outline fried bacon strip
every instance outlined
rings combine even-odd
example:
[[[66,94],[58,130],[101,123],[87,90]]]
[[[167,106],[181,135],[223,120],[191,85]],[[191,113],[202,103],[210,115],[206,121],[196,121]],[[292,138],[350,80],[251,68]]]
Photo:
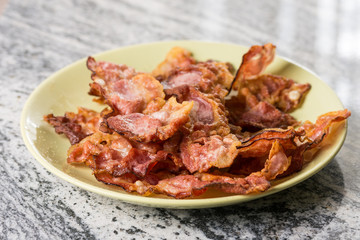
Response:
[[[246,130],[253,131],[260,130],[266,128],[285,128],[289,126],[294,126],[298,123],[293,117],[286,113],[294,110],[299,107],[310,88],[310,84],[299,84],[290,79],[272,75],[260,75],[273,60],[275,52],[275,46],[269,44],[262,46],[252,46],[248,52],[244,55],[242,63],[235,77],[234,88],[238,90],[238,96],[226,101],[226,106],[229,110],[229,117],[230,123],[241,127]]]
[[[252,46],[246,54],[244,54],[242,63],[236,74],[235,79],[233,83],[233,89],[238,90],[241,86],[242,82],[247,79],[254,79],[258,77],[274,59],[276,46],[272,45],[270,42],[262,46],[256,45]]]
[[[214,73],[216,77],[216,84],[219,84],[220,86],[229,90],[233,81],[234,77],[233,74],[234,70],[233,66],[229,63],[221,62],[210,60],[209,61],[203,62],[199,62],[196,66],[204,67],[208,69]]]
[[[115,177],[128,176],[131,174],[139,178],[144,178],[149,171],[150,171],[160,162],[165,163],[157,167],[158,170],[165,166],[167,170],[178,171],[179,167],[178,162],[173,160],[173,156],[169,153],[161,150],[154,153],[136,148],[132,146],[130,141],[116,133],[110,134],[98,132],[84,139],[79,143],[71,147],[68,152],[68,163],[84,163],[90,167],[93,171],[96,174],[105,172]]]
[[[220,95],[223,97],[227,94],[226,88],[230,88],[233,77],[227,64],[220,62],[208,61],[206,62],[202,62],[181,68],[176,68],[162,83],[165,89],[172,89],[181,86],[189,86],[194,87],[204,93],[213,93],[215,89],[219,86],[223,90]]]
[[[207,132],[211,135],[216,134],[223,136],[227,135],[230,132],[226,115],[226,110],[224,106],[219,99],[211,95],[202,93],[198,90],[193,87],[185,86],[181,86],[183,87],[178,87],[166,92],[169,95],[175,95],[179,102],[188,101],[192,101],[194,104],[190,114],[190,120],[188,126],[189,132],[200,130]]]
[[[272,146],[268,159],[265,163],[265,167],[259,172],[251,174],[253,175],[257,175],[264,176],[267,180],[271,180],[275,179],[278,175],[284,173],[289,167],[291,163],[291,158],[288,158],[279,142],[280,141],[275,141]]]
[[[91,86],[90,94],[102,97],[105,101],[116,113],[121,115],[141,112],[146,109],[148,105],[155,101],[155,103],[164,105],[164,102],[160,99],[164,99],[165,95],[161,84],[154,77],[149,74],[141,73],[136,73],[135,70],[125,65],[121,65],[105,62],[96,62],[94,58],[89,57],[87,63],[88,69],[92,71],[92,75],[93,83],[89,85]]]
[[[285,128],[289,126],[293,126],[297,124],[297,121],[290,115],[282,112],[278,110],[272,105],[266,102],[259,102],[255,107],[246,112],[242,114],[241,119],[236,124],[244,128],[247,127],[253,127],[258,129],[271,128]]]
[[[152,75],[158,79],[161,80],[167,79],[168,77],[174,69],[179,68],[187,67],[189,65],[194,64],[197,62],[196,61],[192,56],[191,52],[183,48],[179,47],[173,47],[167,54],[164,61],[162,62],[152,71]]]
[[[196,62],[191,56],[190,52],[180,47],[173,47],[166,56],[165,60],[161,63],[153,70],[152,75],[161,81],[165,89],[171,89],[180,86],[192,86],[206,93],[210,93],[218,84],[223,88],[229,89],[233,80],[233,74],[232,76],[233,69],[232,64],[220,62],[210,60],[205,62]],[[222,94],[226,95],[227,91]]]
[[[303,135],[304,133],[302,131],[296,132],[293,128],[289,128],[284,130],[282,129],[267,129],[257,133],[248,138],[241,140],[241,145],[237,147],[239,150],[239,156],[243,158],[260,157],[264,156],[268,154],[274,142],[277,141],[287,149],[292,149],[296,148],[295,138]]]
[[[302,101],[307,93],[311,88],[310,84],[299,84],[290,79],[283,77],[271,75],[262,75],[255,79],[248,80],[244,80],[242,83],[241,90],[239,90],[238,98],[252,98],[251,106],[263,101],[267,102],[280,110],[284,112],[290,112],[299,107]]]
[[[254,103],[253,107],[248,110],[246,108],[238,99],[237,97],[232,97],[230,100],[226,101],[226,107],[229,112],[229,122],[246,130],[250,131],[259,130],[267,128],[286,128],[289,126],[296,126],[298,123],[292,116],[277,109],[274,106],[267,102],[262,102]]]
[[[196,87],[203,92],[210,92],[214,87],[216,80],[216,75],[206,67],[202,67],[195,65],[189,65],[183,68],[176,68],[168,78],[162,82],[164,89],[170,89],[181,86],[191,86]]]
[[[350,117],[351,113],[349,110],[345,109],[343,110],[335,111],[326,113],[318,117],[315,123],[316,124],[314,124],[309,121],[304,122],[299,128],[299,132],[300,131],[302,130],[306,132],[306,136],[311,142],[312,147],[315,147],[322,142],[325,137],[326,136],[327,136],[330,130],[331,126],[338,122],[341,122]]]
[[[87,136],[95,132],[99,127],[101,119],[99,113],[88,109],[78,107],[78,113],[66,112],[64,116],[55,116],[51,114],[44,116],[44,120],[50,124],[55,128],[56,133],[60,134],[64,134],[69,140],[72,145],[77,143]]]
[[[232,163],[238,153],[237,147],[240,145],[240,141],[233,134],[229,134],[223,138],[218,135],[214,135],[209,137],[203,137],[195,139],[190,138],[193,136],[186,136],[183,140],[180,147],[181,153],[181,157],[185,166],[192,173],[197,172],[204,172],[208,171],[211,167],[224,168],[231,166]]]
[[[102,152],[111,149],[110,152],[116,153],[118,156],[118,158],[122,158],[126,157],[129,152],[132,148],[131,144],[128,140],[116,133],[110,134],[99,132],[95,132],[95,133],[85,138],[80,142],[76,144],[71,146],[68,151],[68,163],[85,163],[91,167],[92,169],[96,169],[96,164],[94,160],[93,156],[98,156]]]
[[[190,112],[193,106],[193,102],[184,101],[181,104],[177,103],[174,97],[168,100],[162,109],[149,115],[145,115],[140,113],[136,113],[125,115],[119,115],[106,119],[109,127],[135,141],[149,142],[152,141],[162,141],[167,139],[174,135],[178,130],[182,126],[188,121]]]

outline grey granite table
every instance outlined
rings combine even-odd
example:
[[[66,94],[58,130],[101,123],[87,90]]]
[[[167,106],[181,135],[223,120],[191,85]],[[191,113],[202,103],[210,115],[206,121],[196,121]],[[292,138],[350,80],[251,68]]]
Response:
[[[103,1],[85,0],[42,1],[38,0],[9,0],[0,14],[0,184],[0,239],[206,239],[360,239],[360,176],[359,172],[360,138],[360,5],[358,0],[294,1],[173,1],[107,0]],[[148,208],[125,203],[88,192],[58,178],[44,169],[27,150],[20,135],[19,121],[22,108],[29,94],[43,81],[54,72],[79,59],[95,53],[128,45],[164,40],[175,40],[179,39],[205,40],[250,45],[271,42],[278,46],[278,54],[290,58],[312,70],[334,89],[345,106],[352,111],[347,139],[342,149],[327,167],[314,176],[298,185],[274,195],[247,203],[220,208],[196,210],[176,210]]]

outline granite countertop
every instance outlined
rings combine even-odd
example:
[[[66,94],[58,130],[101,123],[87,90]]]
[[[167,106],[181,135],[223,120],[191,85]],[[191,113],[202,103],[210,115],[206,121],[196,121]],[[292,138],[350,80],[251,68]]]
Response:
[[[0,125],[0,239],[254,239],[353,239],[360,236],[360,179],[359,170],[360,142],[360,66],[360,6],[357,0],[299,1],[235,1],[194,1],[88,0],[84,1],[70,0],[59,1],[9,0],[0,11],[0,78],[1,82]],[[234,43],[248,46],[270,42],[276,44],[278,54],[293,60],[310,69],[321,77],[337,94],[345,106],[352,111],[347,138],[341,150],[327,167],[309,179],[291,188],[270,196],[246,203],[220,208],[193,210],[180,210],[149,208],[125,203],[86,191],[60,179],[43,168],[27,150],[21,137],[19,124],[22,108],[29,95],[39,84],[56,71],[81,58],[103,51],[129,45],[164,40],[180,40],[184,39],[205,40]]]

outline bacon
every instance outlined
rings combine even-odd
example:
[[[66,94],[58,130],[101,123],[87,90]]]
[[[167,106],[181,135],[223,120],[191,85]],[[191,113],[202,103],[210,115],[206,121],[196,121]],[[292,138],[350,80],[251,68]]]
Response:
[[[167,79],[168,77],[174,69],[179,68],[186,67],[189,65],[194,64],[196,63],[195,59],[191,56],[192,54],[188,51],[180,47],[173,47],[167,54],[165,60],[158,65],[152,72],[152,75],[158,79],[161,80]]]
[[[140,178],[144,178],[149,171],[160,162],[164,162],[165,163],[156,167],[157,171],[166,167],[167,170],[178,171],[179,167],[176,161],[173,161],[173,158],[170,153],[161,150],[154,153],[144,150],[134,148],[128,140],[121,136],[115,133],[110,135],[105,133],[97,132],[91,136],[87,137],[78,144],[74,145],[69,149],[68,156],[68,163],[85,163],[90,166],[94,173],[100,173],[105,172],[115,177],[119,177],[125,174],[132,174]]]
[[[255,127],[260,129],[267,128],[285,128],[289,126],[294,126],[297,122],[291,115],[283,113],[271,105],[266,102],[261,102],[253,108],[247,112],[245,112],[242,116],[239,126],[243,127],[248,126]]]
[[[253,175],[257,175],[258,174],[265,177],[267,180],[271,180],[275,179],[278,175],[284,173],[289,167],[291,163],[291,158],[288,158],[284,152],[284,151],[279,142],[280,141],[275,141],[272,146],[268,159],[265,163],[265,167],[259,172],[251,174]]]
[[[268,128],[286,128],[289,126],[294,126],[298,123],[291,115],[284,113],[277,109],[272,105],[267,102],[261,102],[257,103],[254,107],[247,111],[242,107],[236,104],[238,101],[234,98],[225,104],[228,107],[230,115],[229,119],[232,124],[239,126],[245,130],[254,131],[263,129]],[[235,106],[239,106],[238,108]]]
[[[286,171],[281,174],[279,174],[279,177],[284,177],[294,173],[300,171],[305,163],[304,158],[304,154],[309,148],[310,144],[307,142],[297,146],[298,147],[289,151],[288,149],[286,152],[287,156],[291,156],[291,163],[289,167]]]
[[[221,87],[228,89],[230,89],[232,82],[234,78],[233,74],[234,70],[233,66],[229,63],[221,62],[210,60],[209,61],[203,62],[198,63],[197,66],[205,67],[214,73],[216,77],[216,84],[220,84]]]
[[[287,158],[278,142],[275,142],[272,148],[268,159],[265,164],[264,168],[260,171],[252,174],[244,178],[226,176],[206,173],[197,173],[193,175],[182,175],[167,179],[161,180],[154,188],[157,193],[163,193],[178,198],[183,198],[196,195],[196,191],[205,190],[206,187],[214,187],[228,193],[239,194],[246,194],[260,192],[267,190],[270,186],[269,181],[275,179],[280,174],[284,172],[289,167],[291,160]]]
[[[297,131],[292,128],[285,129],[287,130],[279,129],[267,129],[257,133],[247,138],[241,140],[242,145],[238,146],[239,153],[236,159],[229,170],[230,173],[247,175],[253,172],[259,171],[263,166],[268,155],[275,142],[279,142],[286,151],[287,156],[291,156],[295,155],[296,148],[299,148],[298,143],[299,138],[305,134],[301,131]],[[294,161],[292,163],[296,164]]]
[[[95,169],[96,167],[93,156],[98,155],[103,151],[110,149],[116,152],[119,157],[122,158],[126,156],[132,147],[131,143],[128,140],[116,133],[110,134],[99,132],[97,132],[85,138],[80,142],[70,147],[68,151],[68,160],[67,158],[68,163],[85,163]]]
[[[202,181],[199,180],[199,179],[192,175],[180,175],[172,178],[170,178],[159,181],[159,183],[155,186],[153,188],[156,193],[160,193],[168,195],[177,198],[183,198],[188,197],[193,195],[197,195],[202,193],[205,191],[198,191],[210,184],[210,182]]]
[[[123,188],[125,190],[129,192],[137,192],[142,195],[146,195],[152,193],[149,191],[148,184],[147,183],[139,180],[138,179],[135,175],[131,174],[126,174],[120,177],[114,177],[110,174],[105,172],[100,172],[102,173],[95,173],[94,175],[97,180],[106,184],[119,186]]]
[[[204,172],[208,171],[211,167],[224,168],[229,167],[232,163],[238,153],[237,148],[240,144],[239,140],[233,134],[229,134],[223,138],[218,135],[214,135],[209,137],[202,137],[195,140],[192,139],[191,136],[186,136],[183,140],[180,147],[182,160],[187,169],[192,173],[197,172]]]
[[[44,116],[44,120],[50,124],[55,128],[56,133],[60,134],[64,134],[69,140],[72,145],[77,143],[87,136],[95,132],[98,128],[100,124],[100,113],[84,108],[78,108],[78,113],[66,112],[64,116],[55,116],[51,114]]]
[[[184,68],[177,68],[166,80],[162,82],[164,89],[169,89],[177,87],[186,85],[187,86],[195,86],[203,92],[209,92],[214,87],[214,83],[216,80],[216,75],[211,71],[205,67],[200,67],[196,65],[189,65]]]
[[[337,126],[351,115],[347,109],[321,115],[314,124],[308,121],[301,124],[288,114],[300,106],[310,88],[310,84],[299,84],[284,77],[269,75],[261,75],[274,58],[275,48],[271,43],[263,46],[252,46],[246,54],[233,82],[233,70],[229,64],[215,61],[197,62],[191,57],[191,53],[179,47],[172,49],[161,64],[150,74],[136,72],[133,68],[124,65],[104,62],[96,62],[92,57],[88,57],[87,66],[92,72],[91,94],[99,97],[98,101],[110,105],[100,113],[80,108],[78,113],[66,113],[64,117],[56,117],[51,114],[44,116],[45,120],[55,127],[56,132],[65,134],[73,144],[68,151],[68,164],[85,164],[91,168],[96,179],[104,183],[119,186],[125,190],[147,196],[158,193],[178,198],[195,197],[204,193],[210,188],[232,194],[248,194],[261,192],[269,189],[273,180],[286,176],[300,170],[320,147],[332,141],[331,137],[336,133]],[[225,101],[225,97],[230,90],[233,83],[238,92],[237,96]]]
[[[255,79],[248,80],[244,80],[242,83],[241,89],[238,96],[240,98],[244,98],[248,99],[247,104],[251,107],[259,102],[264,101],[269,103],[284,112],[290,112],[294,110],[299,107],[306,94],[310,89],[310,84],[299,84],[290,79],[283,77],[271,75],[262,75]]]
[[[115,177],[121,176],[127,173],[132,173],[139,177],[143,177],[160,161],[164,161],[167,157],[168,153],[164,152],[165,151],[160,151],[156,154],[150,153],[144,150],[139,150],[133,147],[129,152],[127,156],[123,158],[121,162],[115,166],[114,166],[112,174]]]
[[[281,129],[267,129],[257,133],[250,137],[245,139],[241,140],[241,145],[237,147],[239,150],[239,156],[243,158],[257,157],[261,157],[267,154],[275,141],[279,141],[286,149],[294,149],[296,146],[295,138],[304,134],[302,131],[295,131],[292,127],[285,130]]]
[[[314,124],[309,121],[304,122],[298,129],[300,132],[301,130],[306,132],[306,136],[310,141],[312,146],[310,147],[314,147],[321,143],[323,140],[329,133],[331,126],[335,124],[336,123],[341,122],[350,117],[351,113],[349,110],[345,109],[343,110],[329,112],[318,117],[315,123],[316,124]]]
[[[291,80],[288,81],[291,81],[290,87],[287,88],[282,91],[279,97],[279,99],[275,104],[276,107],[284,112],[291,112],[296,109],[300,107],[306,95],[310,90],[311,86],[309,83],[303,84],[296,83]]]
[[[140,113],[136,113],[120,116],[122,115],[116,115],[118,116],[108,118],[107,121],[109,127],[135,141],[141,141],[145,142],[156,141],[162,141],[167,139],[174,135],[178,130],[182,126],[188,121],[190,112],[193,106],[193,102],[189,102],[185,101],[180,104],[176,102],[176,98],[170,98],[160,111],[152,113],[151,115],[145,115]]]
[[[115,110],[116,114],[122,114],[120,115],[142,112],[151,102],[155,101],[155,103],[162,104],[161,98],[163,100],[165,96],[162,85],[150,74],[136,73],[134,69],[121,64],[120,65],[104,62],[97,62],[91,57],[89,57],[87,63],[88,68],[92,71],[92,78],[94,82],[90,85],[91,87],[90,93],[94,95],[102,97],[109,106]]]
[[[134,183],[124,181],[122,178],[111,177],[107,175],[108,180],[104,177],[100,179],[106,183],[118,185],[129,191],[135,191],[141,194],[152,192],[165,194],[177,198],[183,198],[191,196],[196,196],[205,192],[207,187],[214,187],[220,189],[225,192],[237,194],[246,194],[259,192],[267,190],[270,186],[269,180],[273,179],[278,175],[284,172],[290,164],[290,159],[287,158],[278,142],[275,142],[272,148],[268,159],[265,164],[264,168],[260,171],[252,174],[244,178],[232,177],[206,173],[199,173],[192,175],[180,175],[160,180],[156,185],[150,185],[144,181],[137,181]]]
[[[275,52],[276,46],[272,45],[270,42],[262,46],[256,45],[252,46],[246,54],[244,54],[242,62],[236,74],[233,84],[233,89],[236,90],[240,88],[243,81],[247,79],[254,79],[258,77],[273,60],[275,56]]]
[[[186,101],[193,101],[194,105],[191,111],[189,124],[187,125],[189,133],[190,132],[201,130],[206,132],[210,134],[210,135],[217,134],[224,136],[230,133],[230,129],[228,125],[228,121],[226,115],[226,111],[225,107],[221,101],[217,98],[212,95],[202,93],[198,90],[193,87],[185,86],[175,88],[170,91],[166,91],[166,94],[175,96],[179,102]]]
[[[176,69],[172,73],[166,80],[162,82],[164,89],[171,89],[182,86],[187,86],[194,87],[200,91],[204,93],[217,93],[220,97],[225,97],[228,91],[224,89],[230,88],[233,77],[231,73],[227,64],[220,62],[209,61],[205,62],[201,62],[194,65],[189,65],[185,67]]]
[[[289,156],[293,155],[298,147],[297,143],[299,138],[305,133],[301,131],[298,132],[292,128],[285,129],[287,130],[279,129],[267,129],[257,133],[247,138],[241,140],[241,145],[237,147],[239,150],[237,158],[234,161],[229,170],[230,174],[231,173],[242,175],[246,175],[260,170],[264,164],[265,160],[269,153],[275,142],[279,142],[286,151]]]

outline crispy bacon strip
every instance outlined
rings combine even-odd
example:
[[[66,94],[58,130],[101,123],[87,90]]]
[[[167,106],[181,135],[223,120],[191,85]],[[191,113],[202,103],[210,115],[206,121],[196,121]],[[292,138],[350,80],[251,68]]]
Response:
[[[257,104],[259,102],[264,101],[269,103],[284,112],[290,112],[294,110],[299,107],[308,91],[309,91],[311,87],[310,84],[299,84],[290,79],[283,77],[271,75],[262,75],[257,78],[249,80],[244,80],[238,95],[239,98],[244,98],[248,99],[247,103],[252,107],[251,105]],[[255,98],[257,101],[256,103]]]
[[[203,62],[199,62],[197,65],[208,69],[214,73],[216,77],[216,84],[221,84],[219,85],[223,88],[230,89],[234,77],[233,72],[234,74],[234,69],[232,65],[230,63],[226,62],[221,62],[210,60],[209,61]]]
[[[91,167],[92,169],[96,169],[96,165],[93,156],[101,155],[99,154],[104,151],[108,151],[112,154],[116,154],[118,159],[126,157],[132,148],[131,144],[128,140],[116,133],[110,134],[99,132],[97,132],[85,138],[80,142],[70,147],[68,151],[68,163],[85,163]]]
[[[216,80],[216,75],[206,67],[201,67],[197,65],[189,65],[183,68],[178,68],[172,72],[172,73],[166,80],[162,82],[164,89],[170,89],[181,86],[191,86],[196,87],[203,92],[210,92],[214,87]]]
[[[243,60],[236,74],[233,84],[233,89],[237,91],[240,87],[242,82],[246,79],[254,79],[260,75],[265,69],[273,60],[275,56],[275,52],[276,46],[272,45],[270,42],[262,46],[256,45],[251,47],[247,53],[243,55]]]
[[[255,131],[267,128],[286,128],[289,126],[295,126],[299,123],[290,115],[282,112],[274,107],[274,106],[267,102],[260,102],[258,103],[248,110],[234,97],[232,99],[226,102],[227,109],[229,110],[229,121],[233,124],[240,127],[245,130],[251,131]]]
[[[162,179],[155,185],[151,185],[145,180],[139,180],[133,175],[125,175],[121,177],[114,177],[106,173],[101,173],[94,176],[100,181],[105,183],[119,186],[129,192],[136,192],[143,195],[148,195],[152,193],[165,194],[177,198],[183,198],[200,195],[206,191],[208,187],[216,187],[226,192],[238,194],[246,194],[259,192],[267,190],[270,186],[269,182],[262,176],[251,176],[244,178],[234,178],[203,173],[195,175],[180,175]]]
[[[201,174],[189,175],[182,175],[167,179],[162,180],[153,188],[155,192],[160,193],[166,194],[173,197],[178,198],[184,198],[197,195],[207,190],[207,187],[214,187],[220,189],[225,192],[237,194],[246,194],[260,192],[267,190],[270,186],[269,182],[265,178],[261,176],[251,176],[244,178],[235,178],[224,176],[205,173],[199,173]]]
[[[68,163],[84,163],[91,167],[94,173],[101,173],[105,172],[115,177],[120,177],[127,174],[132,174],[139,178],[144,178],[148,172],[156,166],[160,162],[164,162],[164,164],[157,166],[157,170],[161,170],[162,167],[172,171],[178,171],[179,167],[176,161],[178,160],[173,161],[173,158],[170,153],[161,150],[154,153],[148,151],[135,148],[131,145],[131,142],[115,133],[109,134],[98,132],[84,139],[79,143],[70,147],[68,154]]]
[[[275,179],[278,175],[284,173],[289,167],[291,163],[291,158],[289,158],[285,155],[284,151],[279,142],[280,141],[275,141],[272,146],[268,159],[265,163],[265,167],[259,172],[252,174],[258,174],[265,177],[267,180],[271,180]]]
[[[87,136],[95,132],[98,128],[100,124],[101,119],[99,113],[88,109],[78,107],[78,113],[66,112],[64,116],[55,116],[51,114],[44,116],[44,120],[50,124],[55,128],[56,133],[66,135],[72,145],[77,143]]]
[[[164,80],[168,78],[168,77],[174,69],[179,68],[185,67],[189,65],[194,64],[196,63],[195,59],[192,56],[191,52],[183,48],[179,47],[173,47],[167,54],[164,61],[159,64],[152,72],[153,76],[160,80]]]
[[[201,130],[206,132],[210,134],[210,135],[217,134],[224,136],[228,135],[230,133],[230,129],[228,125],[228,121],[226,115],[226,111],[225,107],[221,101],[217,98],[212,95],[202,93],[198,90],[193,87],[185,86],[181,86],[172,89],[168,91],[166,90],[167,95],[175,96],[179,102],[188,101],[193,101],[194,105],[191,111],[189,124],[187,125],[189,132]]]
[[[165,96],[162,85],[152,76],[150,74],[138,73],[133,69],[124,65],[119,65],[106,62],[96,62],[94,58],[89,57],[87,63],[88,68],[93,72],[92,75],[93,83],[90,84],[91,88],[90,93],[97,96],[104,98],[106,103],[115,110],[116,114],[127,114],[141,112],[146,109],[149,104],[154,101],[159,104],[165,103],[160,99],[164,99]]]
[[[166,80],[162,82],[164,89],[172,89],[181,86],[189,86],[194,87],[204,93],[213,93],[217,91],[219,92],[219,89],[215,90],[218,86],[221,90],[222,89],[221,93],[217,93],[223,98],[228,92],[224,89],[230,88],[231,82],[233,78],[229,65],[225,63],[212,61],[208,61],[206,62],[202,62],[184,67],[175,69],[169,76]]]
[[[204,172],[208,171],[211,167],[224,168],[229,167],[233,162],[238,153],[237,148],[240,144],[239,140],[233,134],[229,134],[223,138],[218,135],[214,135],[209,137],[204,137],[193,140],[190,136],[186,136],[181,144],[180,148],[181,152],[181,157],[185,166],[192,173],[197,172]]]
[[[181,104],[177,103],[175,97],[169,99],[160,111],[152,113],[151,115],[145,115],[140,113],[136,113],[125,115],[118,115],[107,119],[108,126],[119,133],[124,135],[133,140],[146,142],[155,141],[162,141],[167,139],[174,135],[182,125],[184,125],[189,119],[190,112],[193,106],[193,102],[184,101]]]
[[[120,177],[115,177],[110,174],[105,172],[100,172],[102,173],[95,173],[94,175],[97,180],[106,184],[119,186],[123,188],[125,190],[129,192],[136,192],[142,195],[147,195],[151,193],[151,192],[148,186],[149,184],[144,181],[140,181],[135,175],[131,174],[127,174],[123,175]]]
[[[307,151],[310,145],[308,142],[306,142],[300,145],[296,148],[289,151],[290,150],[285,151],[287,152],[287,156],[291,156],[291,163],[289,167],[286,171],[281,174],[279,174],[279,177],[284,177],[301,170],[303,166],[305,163],[304,159],[304,155],[305,151]]]
[[[267,129],[257,133],[250,137],[242,140],[241,141],[242,145],[238,146],[239,152],[239,156],[243,158],[257,157],[261,157],[268,154],[274,142],[278,141],[287,149],[294,149],[296,146],[295,138],[304,134],[302,131],[295,131],[292,127],[285,130],[281,129]]]
[[[318,117],[315,123],[316,124],[314,124],[309,121],[304,122],[298,129],[300,131],[304,131],[306,132],[306,136],[311,142],[312,148],[315,147],[322,142],[325,137],[329,132],[332,125],[338,122],[341,122],[350,117],[351,113],[349,110],[345,109],[343,110],[329,112]]]
[[[132,173],[139,177],[144,177],[157,163],[161,161],[165,161],[168,155],[169,154],[163,151],[159,151],[157,154],[150,153],[144,150],[139,150],[133,147],[129,152],[127,156],[120,161],[116,166],[114,166],[112,174],[115,178],[123,175],[127,173]],[[106,159],[107,162],[110,159]]]

